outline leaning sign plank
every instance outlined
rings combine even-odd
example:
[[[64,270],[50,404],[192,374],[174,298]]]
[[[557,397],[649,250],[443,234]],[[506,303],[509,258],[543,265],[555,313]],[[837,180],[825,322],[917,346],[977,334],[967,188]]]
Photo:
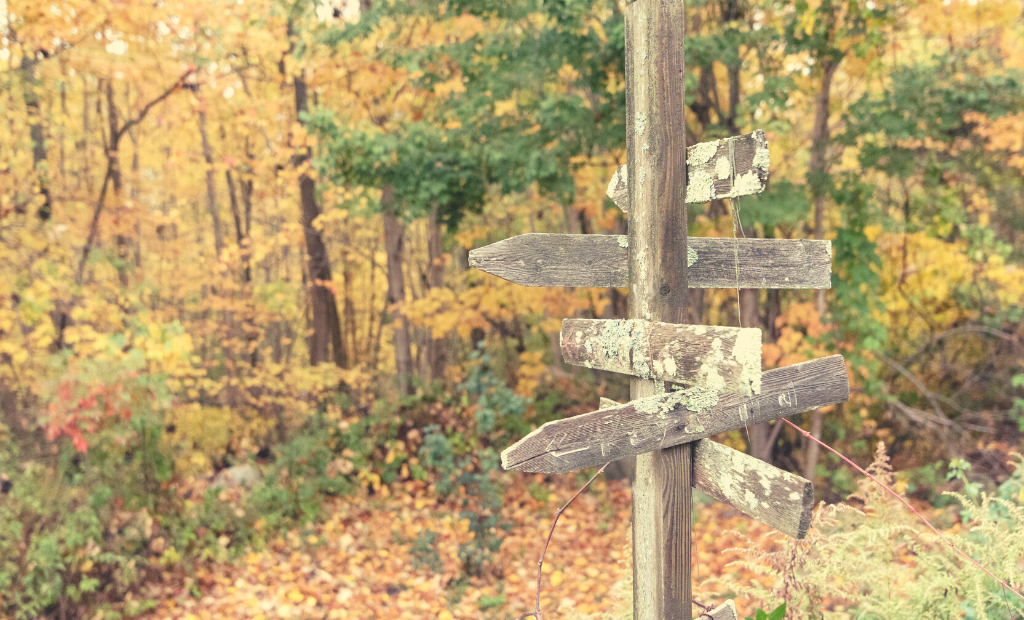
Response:
[[[703,203],[713,199],[740,197],[755,194],[765,190],[769,169],[769,153],[766,137],[761,129],[750,134],[698,144],[687,148],[687,159],[686,166],[688,178],[685,199],[686,203]],[[608,185],[607,194],[625,213],[629,211],[629,203],[627,165],[623,165],[617,169]]]
[[[545,424],[502,452],[502,466],[506,469],[530,472],[560,474],[600,465],[614,460],[705,438],[716,434],[842,402],[849,398],[849,384],[845,364],[840,354],[763,372],[760,395],[748,396],[716,392],[700,386],[635,400],[623,405]]]
[[[469,265],[517,284],[529,286],[582,287],[629,287],[628,257],[630,253],[626,235],[582,235],[543,233],[527,233],[472,250],[469,254]],[[831,288],[831,242],[826,240],[702,238],[690,237],[687,242],[688,284],[689,288],[755,288],[808,289]]]
[[[691,386],[699,385],[718,391],[730,391],[748,395],[760,392],[761,376],[761,329],[663,323],[642,320],[602,319],[565,319],[562,323],[560,342],[565,361],[571,364],[632,375],[645,379],[657,379]]]
[[[694,443],[692,483],[693,487],[794,538],[801,539],[806,536],[813,510],[813,484],[801,477],[774,467],[769,464],[710,439],[703,439]],[[621,404],[602,397],[600,404],[601,411]]]

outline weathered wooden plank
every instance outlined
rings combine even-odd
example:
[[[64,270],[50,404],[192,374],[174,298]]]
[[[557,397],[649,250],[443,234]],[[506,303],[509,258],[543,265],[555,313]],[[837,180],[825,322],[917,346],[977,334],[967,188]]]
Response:
[[[710,439],[703,439],[693,443],[693,487],[794,538],[801,539],[806,536],[813,509],[813,484],[800,476],[776,468],[765,462]],[[621,403],[601,397],[600,410],[616,407]]]
[[[625,235],[584,235],[527,233],[472,250],[469,254],[470,266],[518,284],[529,286],[608,287],[625,287],[629,285],[628,273],[629,243]],[[831,242],[818,240],[705,238],[689,237],[687,250],[688,284],[690,288],[773,288],[798,289],[831,288]]]
[[[795,239],[754,239],[704,238],[699,243],[695,237],[688,261],[692,262],[690,286],[695,288],[812,289],[827,289],[831,287],[831,267],[832,251],[830,241]]]
[[[570,364],[633,375],[645,379],[655,379],[693,386],[707,387],[717,392],[729,391],[747,395],[760,392],[761,370],[761,329],[693,325],[682,325],[638,320],[564,319],[559,340],[565,361]]]
[[[582,235],[539,233],[527,233],[469,251],[469,265],[517,284],[528,286],[585,287],[625,287],[629,285],[628,262],[628,239],[626,235]]]
[[[769,155],[766,137],[761,129],[750,134],[697,144],[687,148],[687,166],[688,184],[685,199],[686,203],[703,203],[716,198],[737,197],[759,193],[765,189],[769,170]],[[610,181],[606,193],[622,211],[629,213],[628,177],[627,166],[623,165],[617,168]]]
[[[625,8],[626,133],[629,207],[629,318],[685,324],[688,318],[687,220],[686,195],[686,142],[684,42],[686,21],[684,0],[638,0]],[[634,620],[692,620],[691,591],[691,505],[692,447],[678,444],[637,456],[632,501]],[[664,382],[633,377],[630,392],[633,400],[663,392]]]
[[[710,617],[713,620],[738,620],[738,615],[733,601],[729,600],[718,607],[698,617],[698,620]]]
[[[607,196],[626,214],[629,210],[629,197],[627,180],[628,172],[626,164],[617,168],[610,181],[606,191]]]
[[[617,407],[550,422],[538,428],[502,453],[502,464],[505,469],[544,473],[564,473],[602,464],[628,456],[702,439],[716,434],[842,402],[848,399],[850,389],[843,356],[835,355],[763,372],[760,394],[748,397],[735,394],[716,394],[698,387],[642,398]]]
[[[794,538],[801,539],[805,537],[809,526],[814,503],[813,486],[810,481],[709,439],[704,439],[694,444],[694,486],[718,500],[731,505],[745,514],[774,528]]]

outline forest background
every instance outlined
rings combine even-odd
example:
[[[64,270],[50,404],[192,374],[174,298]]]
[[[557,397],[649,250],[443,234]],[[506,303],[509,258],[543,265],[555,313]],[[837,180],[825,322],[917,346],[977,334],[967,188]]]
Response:
[[[14,618],[199,617],[509,617],[531,609],[534,562],[554,511],[581,478],[508,475],[497,466],[499,450],[545,421],[596,409],[599,396],[627,400],[626,377],[563,365],[556,340],[562,317],[625,317],[626,290],[522,288],[469,268],[467,250],[524,232],[625,233],[627,219],[604,194],[613,170],[625,161],[623,7],[617,0],[288,1],[284,0],[0,0],[0,568],[0,615]],[[771,149],[771,187],[759,197],[690,206],[690,235],[832,239],[834,264],[831,291],[693,290],[691,322],[762,328],[766,369],[838,352],[848,361],[852,392],[847,404],[802,416],[801,425],[888,480],[995,572],[1018,588],[1024,575],[1023,484],[1011,460],[1024,432],[1024,4],[1006,0],[689,0],[686,58],[688,144],[764,129]],[[736,597],[743,611],[788,602],[791,617],[1010,617],[1019,607],[835,459],[778,422],[729,433],[717,439],[814,480],[822,507],[808,542],[759,537],[765,529],[707,501],[695,516],[700,601]],[[542,602],[560,617],[629,612],[628,482],[601,481],[569,511],[553,543]]]

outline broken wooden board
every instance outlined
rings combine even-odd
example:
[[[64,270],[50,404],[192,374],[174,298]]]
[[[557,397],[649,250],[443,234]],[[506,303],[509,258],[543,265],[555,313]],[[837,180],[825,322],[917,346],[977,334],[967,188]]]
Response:
[[[692,486],[717,500],[732,506],[748,516],[764,523],[794,538],[802,539],[806,536],[813,509],[813,484],[800,476],[776,468],[765,462],[710,439],[703,439],[694,443]],[[620,406],[618,402],[601,397],[600,410]]]
[[[746,395],[759,393],[761,380],[761,329],[675,324],[640,320],[566,319],[562,323],[560,343],[565,361],[570,364],[633,375],[645,379],[655,379],[693,386],[707,387],[715,392],[735,392]]]
[[[502,467],[507,470],[559,474],[596,466],[625,457],[702,439],[716,434],[846,401],[849,396],[849,384],[845,363],[840,354],[763,372],[760,395],[748,396],[727,393],[717,394],[699,386],[640,399],[620,406],[547,423],[502,452]]]
[[[580,287],[629,287],[628,260],[628,237],[623,235],[527,233],[471,250],[468,265],[517,284],[528,286]],[[826,289],[831,287],[831,242],[826,240],[748,239],[688,237],[688,288],[731,288]]]
[[[687,183],[685,203],[704,203],[713,199],[739,197],[759,193],[765,189],[769,171],[769,156],[767,142],[764,131],[758,130],[750,134],[697,144],[687,148]],[[628,213],[630,207],[629,202],[627,165],[617,168],[605,192],[622,211]]]
[[[802,539],[806,536],[814,505],[813,486],[810,481],[709,439],[705,439],[695,443],[694,456],[694,485],[710,496],[739,510],[748,516],[764,523],[793,538]]]
[[[738,620],[738,615],[733,600],[729,600],[718,607],[699,616],[698,620],[710,617],[713,620]]]

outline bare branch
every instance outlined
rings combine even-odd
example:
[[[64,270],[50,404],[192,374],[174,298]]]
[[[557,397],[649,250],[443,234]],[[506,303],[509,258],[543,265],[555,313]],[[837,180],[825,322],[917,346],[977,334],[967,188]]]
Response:
[[[195,68],[190,68],[173,83],[167,90],[144,106],[137,117],[129,120],[114,133],[110,137],[109,143],[105,142],[105,150],[107,157],[107,169],[102,187],[94,209],[89,231],[86,241],[83,246],[76,275],[76,282],[80,284],[82,280],[86,263],[99,234],[99,221],[104,208],[107,191],[115,171],[118,145],[120,140],[126,132],[142,121],[153,107],[167,98],[181,87],[186,79],[195,72]]]
[[[128,119],[116,134],[116,138],[112,142],[113,146],[117,144],[122,136],[130,129],[144,120],[152,108],[166,99],[183,85],[186,79],[195,72],[195,68],[189,68],[179,79],[160,95],[156,98],[147,103],[134,119]]]
[[[969,324],[949,329],[932,336],[930,340],[917,351],[908,358],[905,363],[909,364],[922,355],[930,347],[937,342],[949,336],[967,333],[977,333],[989,335],[1011,343],[1016,348],[1020,350],[1024,350],[1024,344],[1016,335],[1007,333],[990,327]]]
[[[542,568],[544,560],[554,532],[560,517],[565,511],[590,485],[598,476],[602,474],[610,463],[605,463],[556,513],[554,520],[551,527],[540,558],[538,562],[538,571],[537,584],[536,603],[534,611],[527,612],[520,616],[517,620],[523,620],[528,617],[533,617],[538,620],[542,620],[542,615],[540,607],[541,593]]]

